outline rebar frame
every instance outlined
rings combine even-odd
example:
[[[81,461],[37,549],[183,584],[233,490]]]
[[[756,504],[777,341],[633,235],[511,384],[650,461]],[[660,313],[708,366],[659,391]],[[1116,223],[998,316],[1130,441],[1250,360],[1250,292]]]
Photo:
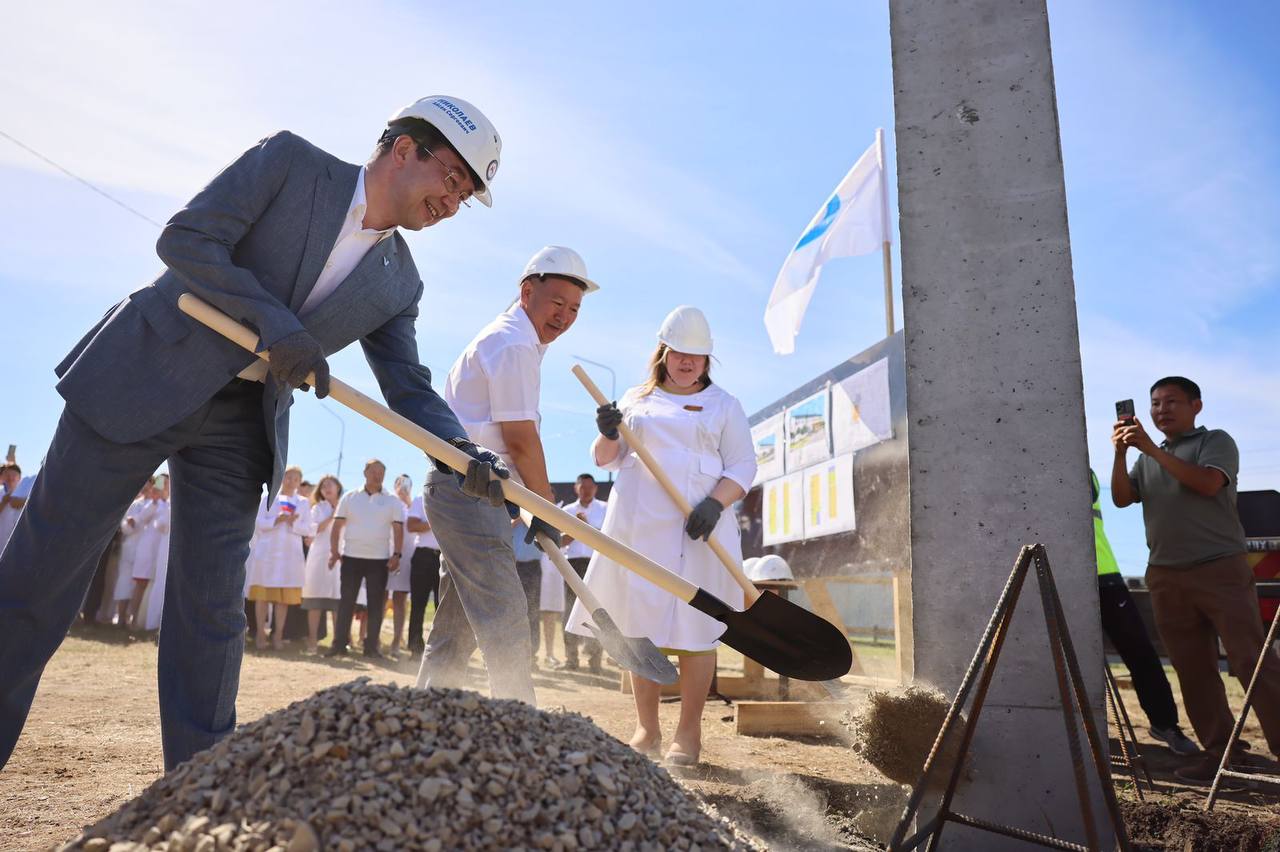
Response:
[[[1154,783],[1145,761],[1139,750],[1136,735],[1117,683],[1108,664],[1104,662],[1107,703],[1113,726],[1116,730],[1120,749],[1120,755],[1111,755],[1112,759],[1126,770],[1131,777],[1135,792],[1140,802],[1145,800],[1137,771],[1138,767],[1142,770],[1149,792],[1155,792]]]
[[[1131,849],[1110,778],[1110,769],[1092,716],[1074,648],[1043,544],[1023,546],[913,789],[888,848],[894,852],[912,850],[928,839],[927,852],[937,851],[945,823],[950,822],[1052,848],[1082,852],[1101,852],[1075,716],[1078,709],[1119,849],[1127,852]],[[955,812],[951,805],[1026,576],[1034,563],[1070,751],[1082,823],[1088,846]],[[909,838],[904,839],[928,788],[927,782],[941,754],[943,744],[955,725],[975,680],[977,685],[968,719],[963,723],[960,744],[937,814]]]

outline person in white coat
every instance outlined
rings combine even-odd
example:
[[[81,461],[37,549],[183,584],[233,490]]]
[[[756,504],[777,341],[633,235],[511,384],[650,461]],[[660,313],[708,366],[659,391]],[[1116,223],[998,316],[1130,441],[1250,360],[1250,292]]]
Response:
[[[279,494],[268,504],[265,497],[261,500],[257,520],[259,538],[254,551],[254,567],[256,579],[249,592],[249,599],[255,601],[256,647],[260,650],[265,649],[268,630],[268,611],[273,608],[272,646],[276,650],[283,650],[283,634],[289,606],[301,604],[305,572],[303,538],[314,533],[310,518],[310,506],[297,494],[303,475],[300,468],[292,466],[285,470]]]
[[[161,475],[160,493],[150,525],[155,534],[152,538],[152,549],[150,556],[152,567],[152,576],[135,622],[135,629],[155,631],[160,629],[162,616],[170,554],[171,524],[170,487],[168,475]]]
[[[134,586],[132,571],[137,558],[142,531],[149,522],[154,509],[149,499],[150,486],[144,486],[139,492],[134,502],[130,506],[120,524],[120,530],[122,538],[121,550],[112,597],[116,610],[116,626],[123,628],[128,627],[129,606]]]
[[[144,487],[147,494],[147,517],[138,536],[137,549],[131,571],[133,587],[126,618],[129,630],[142,630],[145,619],[139,617],[147,589],[155,575],[158,545],[164,531],[156,526],[155,521],[164,493],[162,475],[157,475]]]
[[[308,652],[317,652],[320,627],[327,617],[326,613],[337,611],[341,595],[340,573],[329,564],[331,545],[329,531],[344,488],[335,475],[327,474],[321,478],[314,491],[310,511],[310,519],[314,537],[306,557],[302,593],[302,606],[308,616]]]
[[[596,414],[600,434],[591,448],[596,465],[618,472],[601,530],[738,609],[744,604],[742,592],[705,542],[712,534],[740,561],[740,532],[732,505],[744,496],[755,475],[756,460],[747,417],[739,401],[710,380],[711,333],[705,317],[696,308],[680,306],[663,321],[646,383],[627,391],[619,403],[602,406]],[[666,761],[678,765],[696,764],[701,750],[701,716],[716,664],[715,652],[723,625],[598,553],[593,556],[585,579],[625,635],[649,637],[661,650],[679,657],[681,714]],[[662,739],[658,718],[660,684],[640,677],[632,677],[638,724],[630,744],[640,752],[657,755]],[[695,508],[687,519],[619,434],[618,424],[625,421]],[[579,601],[570,613],[569,630],[586,637],[590,614]]]
[[[391,597],[393,616],[393,638],[390,650],[390,656],[397,658],[403,642],[407,604],[411,588],[411,561],[417,547],[418,534],[408,528],[409,512],[413,505],[412,480],[408,474],[401,474],[394,482],[394,491],[404,508],[403,525],[403,552],[406,556],[402,560],[402,569],[389,575],[387,589]]]

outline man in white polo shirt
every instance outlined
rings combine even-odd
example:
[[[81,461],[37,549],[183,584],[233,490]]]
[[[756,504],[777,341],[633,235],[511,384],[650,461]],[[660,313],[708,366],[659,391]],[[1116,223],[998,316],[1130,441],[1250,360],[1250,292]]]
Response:
[[[530,663],[532,652],[525,596],[515,566],[510,516],[505,506],[494,507],[462,492],[452,474],[430,473],[425,506],[441,548],[443,568],[439,604],[423,657],[418,685],[460,687],[467,662],[477,644],[485,656],[492,696],[535,702]],[[554,503],[539,434],[540,366],[546,347],[574,324],[584,294],[599,288],[588,276],[583,258],[570,249],[549,245],[533,256],[520,277],[519,298],[475,337],[450,370],[443,395],[474,443],[491,448],[526,487]],[[544,532],[559,542],[559,533],[537,520],[531,532]]]
[[[389,573],[400,570],[404,535],[403,506],[399,498],[383,490],[386,467],[378,459],[371,459],[364,467],[365,483],[362,489],[349,492],[341,499],[330,529],[330,569],[341,559],[341,594],[333,644],[327,656],[346,655],[355,604],[362,581],[366,583],[368,606],[367,636],[363,652],[366,657],[380,658],[379,641]]]
[[[597,529],[602,527],[607,507],[606,501],[596,499],[597,485],[591,473],[582,473],[576,479],[574,489],[578,499],[571,503],[567,503],[561,508]],[[565,660],[562,667],[573,672],[579,669],[579,645],[582,645],[588,659],[588,668],[593,673],[601,673],[602,648],[597,640],[578,636],[564,628]],[[567,560],[579,577],[584,577],[594,551],[584,543],[566,535],[563,539]],[[566,584],[565,602],[562,623],[567,629],[569,614],[577,597]]]

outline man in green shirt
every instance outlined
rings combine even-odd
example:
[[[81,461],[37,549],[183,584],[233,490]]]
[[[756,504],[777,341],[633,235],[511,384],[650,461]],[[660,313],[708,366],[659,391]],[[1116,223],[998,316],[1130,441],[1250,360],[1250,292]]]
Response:
[[[1140,704],[1150,723],[1150,735],[1166,743],[1172,752],[1179,755],[1197,754],[1200,748],[1182,732],[1178,724],[1178,713],[1170,685],[1158,654],[1151,641],[1145,625],[1124,579],[1105,533],[1100,505],[1100,486],[1097,478],[1091,469],[1092,507],[1098,568],[1098,587],[1102,626],[1107,637],[1120,656],[1129,672]]]
[[[1166,439],[1157,445],[1135,417],[1115,422],[1112,437],[1115,453],[1111,481],[1113,503],[1120,508],[1141,502],[1150,556],[1146,577],[1157,626],[1179,680],[1187,715],[1206,753],[1200,761],[1174,773],[1184,781],[1207,782],[1214,777],[1234,723],[1218,664],[1219,636],[1236,676],[1248,679],[1262,650],[1265,633],[1257,601],[1254,576],[1246,560],[1244,534],[1235,505],[1239,459],[1235,443],[1225,431],[1196,427],[1195,421],[1203,406],[1200,388],[1189,379],[1174,376],[1161,379],[1151,387],[1151,417]],[[1252,701],[1270,751],[1280,755],[1280,656],[1272,649],[1267,655]],[[1131,470],[1126,470],[1126,454],[1131,447],[1141,453]]]

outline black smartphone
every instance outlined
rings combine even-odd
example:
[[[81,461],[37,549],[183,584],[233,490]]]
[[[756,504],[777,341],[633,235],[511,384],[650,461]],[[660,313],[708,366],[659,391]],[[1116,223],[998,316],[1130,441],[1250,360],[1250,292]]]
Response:
[[[1136,414],[1135,407],[1133,399],[1127,399],[1116,402],[1116,414],[1118,420],[1131,420],[1135,418]]]

